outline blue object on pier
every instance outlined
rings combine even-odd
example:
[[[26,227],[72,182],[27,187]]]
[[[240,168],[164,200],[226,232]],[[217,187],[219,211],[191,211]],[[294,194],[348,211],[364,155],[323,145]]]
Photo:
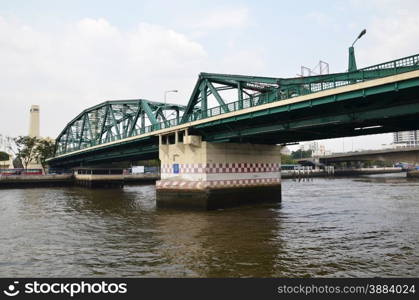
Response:
[[[179,174],[179,164],[173,164],[173,173],[175,174]]]

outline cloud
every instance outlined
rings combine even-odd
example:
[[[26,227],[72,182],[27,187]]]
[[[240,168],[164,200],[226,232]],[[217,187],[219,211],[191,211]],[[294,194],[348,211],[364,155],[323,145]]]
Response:
[[[378,63],[388,60],[391,60],[418,53],[419,46],[419,42],[416,38],[419,34],[419,2],[416,0],[405,0],[401,2],[396,0],[374,0],[368,1],[352,0],[351,5],[357,9],[361,9],[370,16],[363,25],[357,28],[366,27],[367,31],[367,35],[363,38],[362,45],[357,47],[357,56],[359,60],[365,62],[361,65],[366,65]]]
[[[216,30],[225,29],[233,29],[242,28],[248,25],[250,19],[249,15],[249,11],[247,7],[237,8],[230,8],[226,7],[220,9],[216,11],[211,12],[205,16],[201,18],[201,20],[197,22],[194,27],[198,29]]]
[[[371,0],[367,1],[363,0],[351,0],[348,4],[358,9],[365,11],[369,10],[373,14],[381,15],[385,14],[392,15],[397,14],[402,11],[409,11],[413,12],[419,10],[419,2],[416,0],[403,0],[402,2],[399,0]]]
[[[241,74],[245,75],[260,74],[264,72],[267,66],[263,51],[260,49],[245,50],[247,49],[239,50],[234,49],[234,51],[230,51],[225,57],[221,58],[220,63],[217,69],[212,71],[214,72],[234,74]]]
[[[207,53],[201,45],[182,34],[168,28],[141,22],[134,30],[122,31],[104,19],[85,19],[46,31],[42,31],[15,20],[0,17],[0,59],[2,88],[0,92],[0,100],[2,107],[0,111],[0,126],[2,133],[12,135],[27,134],[29,108],[31,104],[39,104],[41,108],[41,135],[56,136],[66,123],[84,109],[107,99],[148,98],[159,101],[163,96],[164,90],[175,88],[181,91],[178,95],[171,95],[172,101],[184,103],[187,99],[198,74],[207,60]]]
[[[330,14],[328,14],[318,11],[312,11],[305,15],[304,17],[309,23],[313,22],[320,25],[330,25],[334,23],[335,23],[334,20]]]
[[[368,32],[368,46],[364,48],[360,48],[359,55],[361,59],[367,62],[374,63],[386,60],[390,60],[418,53],[419,45],[419,40],[414,37],[419,36],[419,21],[418,12],[400,11],[390,16],[384,17],[374,17],[367,28]]]

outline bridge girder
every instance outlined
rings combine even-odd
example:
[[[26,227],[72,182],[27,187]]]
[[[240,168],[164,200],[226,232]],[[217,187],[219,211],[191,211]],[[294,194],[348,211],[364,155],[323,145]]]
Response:
[[[126,100],[107,101],[89,108],[85,110],[72,120],[67,125],[56,139],[56,155],[62,154],[117,140],[172,126],[174,122],[168,120],[172,115],[176,121],[181,117],[185,107],[181,105],[160,103],[142,99]]]
[[[268,103],[278,101],[374,79],[394,75],[419,69],[419,54],[349,72],[304,77],[288,78],[282,78],[206,73],[200,74],[189,100],[186,106],[156,102],[143,99],[107,101],[85,110],[81,113],[68,124],[56,139],[56,151],[55,156],[98,145],[189,122]],[[339,95],[334,95],[334,102]],[[168,115],[164,112],[169,111]]]
[[[200,73],[181,121],[183,123],[205,118],[224,113],[275,101],[279,100],[283,100],[315,92],[388,76],[419,69],[419,55],[415,55],[357,70],[356,71],[295,78],[281,78],[254,76],[220,74],[210,73]],[[212,96],[219,105],[209,109],[209,100]],[[220,93],[227,90],[235,90],[231,95],[224,96]]]

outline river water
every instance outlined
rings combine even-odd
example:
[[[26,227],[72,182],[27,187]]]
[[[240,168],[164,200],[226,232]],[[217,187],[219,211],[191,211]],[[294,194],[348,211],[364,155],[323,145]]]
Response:
[[[385,176],[336,179],[316,179],[301,182],[283,180],[283,200],[281,204],[259,205],[205,212],[166,210],[156,209],[154,186],[126,186],[120,190],[92,190],[81,188],[48,188],[0,190],[0,276],[82,277],[86,276],[177,277],[345,277],[401,276],[419,277],[419,182],[393,175]]]

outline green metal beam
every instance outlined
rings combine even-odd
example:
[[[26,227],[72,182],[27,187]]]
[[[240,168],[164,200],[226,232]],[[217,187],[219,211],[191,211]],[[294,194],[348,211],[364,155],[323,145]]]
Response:
[[[210,81],[206,80],[205,82],[207,86],[210,90],[212,94],[213,94],[217,101],[220,105],[224,111],[225,112],[229,112],[229,110],[227,106],[221,97],[218,92],[214,87]]]
[[[90,146],[93,146],[94,144],[94,138],[92,129],[89,116],[87,112],[86,114],[86,122],[88,129],[88,130],[90,137]]]
[[[103,137],[103,135],[105,132],[105,128],[109,112],[109,105],[106,105],[105,108],[105,113],[104,115],[102,124],[101,129],[98,135],[97,140],[100,143]]]
[[[129,136],[133,136],[134,134],[135,127],[137,123],[140,116],[143,113],[142,108],[140,100],[138,103],[137,101],[137,111],[133,120],[130,127],[129,132]]]
[[[242,84],[239,80],[237,84],[238,96],[238,105],[239,109],[243,109],[243,93]]]
[[[257,76],[236,75],[228,74],[206,73],[202,73],[199,75],[203,78],[212,80],[212,79],[229,81],[238,82],[238,81],[250,83],[257,82],[267,84],[278,84],[280,79],[280,78],[265,77]]]
[[[214,140],[233,138],[239,136],[246,136],[259,135],[278,132],[281,131],[288,131],[305,129],[309,128],[330,126],[339,124],[361,122],[384,119],[389,117],[394,118],[412,114],[412,111],[419,115],[419,103],[411,103],[378,109],[356,112],[351,112],[351,116],[347,113],[339,114],[328,116],[315,117],[303,120],[290,121],[276,124],[259,126],[252,128],[247,128],[239,130],[231,130],[223,132],[217,132],[217,134],[205,136],[208,141]]]
[[[114,111],[112,105],[110,105],[110,110],[112,118],[113,124],[112,124],[113,126],[112,127],[116,129],[117,139],[121,139],[121,137],[120,130],[118,125],[119,125],[116,118],[115,117]]]
[[[208,88],[204,81],[202,81],[200,86],[201,96],[201,118],[206,118],[207,116],[208,105],[207,96],[207,88]]]
[[[156,110],[156,114],[160,116],[163,121],[164,125],[165,123],[165,128],[171,127],[170,126],[170,125],[164,114],[162,110],[158,110],[157,112]]]
[[[117,140],[133,135],[137,127],[142,132],[149,132],[161,128],[158,118],[162,118],[166,127],[183,123],[208,117],[208,113],[216,115],[239,110],[249,106],[253,106],[334,88],[355,83],[402,73],[419,69],[419,54],[349,72],[294,78],[280,78],[223,74],[201,73],[199,77],[186,107],[181,105],[163,103],[140,99],[108,101],[86,109],[70,122],[66,126],[57,138],[56,147],[60,153],[64,153],[93,145],[97,145],[111,140]],[[387,93],[387,92],[407,88],[409,84],[418,84],[412,80],[403,80],[392,85],[385,85],[372,89],[357,90],[350,94],[346,93],[333,95],[313,100],[275,107],[269,110],[257,111],[244,115],[234,116],[235,120],[251,119],[255,117],[266,116],[284,111],[296,111],[300,109],[360,97],[366,98],[370,95]],[[237,101],[227,104],[219,92],[220,90],[237,89]],[[225,118],[214,123],[210,121],[195,128],[209,128],[215,125],[230,122],[231,118]],[[173,110],[176,115],[174,123],[166,119],[163,111]],[[209,108],[207,96],[212,94],[218,103],[218,107]],[[91,123],[91,113],[95,124]],[[146,127],[146,119],[151,124]],[[247,99],[243,98],[243,94],[247,94]],[[183,117],[178,113],[183,111]]]
[[[152,125],[154,125],[154,126],[158,124],[158,121],[149,105],[149,103],[144,101],[140,104],[142,104],[142,108],[146,114]]]
[[[80,148],[82,143],[84,132],[85,123],[86,119],[86,114],[85,114],[82,120],[82,125],[79,138],[78,145],[79,150]]]
[[[202,76],[200,75],[195,85],[187,105],[183,117],[182,115],[181,123],[189,122],[189,118],[193,116],[195,108],[199,101],[198,99],[201,92],[201,84],[203,80]]]
[[[145,131],[145,113],[143,110],[141,113],[141,124],[140,133],[144,133]]]

